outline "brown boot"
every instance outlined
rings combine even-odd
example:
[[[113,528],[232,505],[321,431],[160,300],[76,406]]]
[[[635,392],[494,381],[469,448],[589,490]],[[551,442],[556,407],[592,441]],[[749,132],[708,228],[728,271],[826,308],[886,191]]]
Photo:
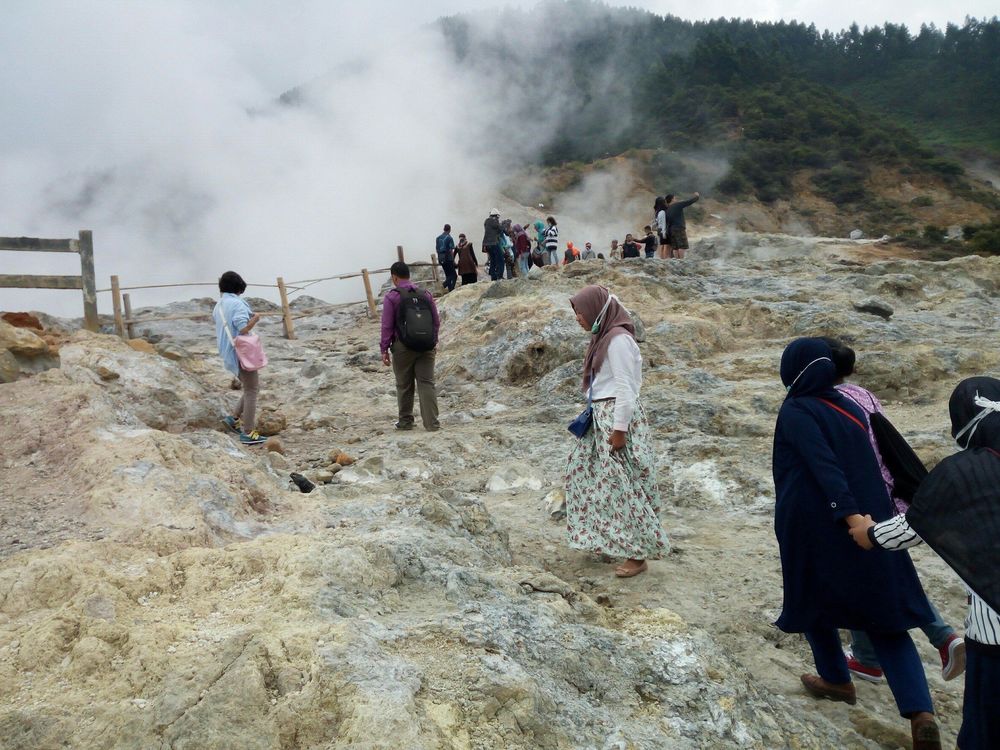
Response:
[[[801,675],[801,681],[808,693],[818,698],[825,698],[835,701],[845,702],[851,705],[856,705],[856,691],[852,682],[840,684],[829,683],[817,675]]]
[[[932,715],[926,714],[921,714],[911,720],[911,733],[913,746],[913,750],[942,750],[939,729]]]

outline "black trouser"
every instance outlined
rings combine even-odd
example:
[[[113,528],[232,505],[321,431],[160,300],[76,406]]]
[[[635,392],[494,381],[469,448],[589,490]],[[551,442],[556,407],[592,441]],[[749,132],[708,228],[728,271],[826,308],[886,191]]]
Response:
[[[504,255],[499,245],[491,245],[485,247],[489,260],[489,271],[491,280],[499,280],[503,279],[505,268],[505,260]]]
[[[444,283],[445,288],[449,291],[451,291],[455,288],[457,281],[456,265],[453,259],[439,259],[439,261],[445,276]]]
[[[471,273],[465,273],[461,274],[462,285],[471,284],[476,283],[478,279],[478,272],[473,272]]]

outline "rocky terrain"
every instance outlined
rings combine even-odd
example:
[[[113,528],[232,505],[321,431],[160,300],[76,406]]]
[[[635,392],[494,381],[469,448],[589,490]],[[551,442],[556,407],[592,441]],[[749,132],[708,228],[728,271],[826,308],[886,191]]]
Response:
[[[684,261],[591,261],[533,271],[531,278],[460,288],[440,300],[444,324],[437,366],[443,430],[396,433],[393,376],[378,362],[378,326],[359,308],[297,321],[298,341],[283,340],[277,318],[261,324],[271,363],[262,376],[262,432],[277,435],[269,447],[242,448],[218,418],[237,397],[216,355],[210,322],[178,321],[143,326],[143,343],[71,330],[58,320],[20,316],[0,325],[0,488],[0,747],[11,750],[59,748],[220,749],[379,748],[478,749],[908,748],[908,724],[897,716],[887,687],[860,684],[858,706],[814,701],[803,693],[797,676],[811,668],[807,645],[771,626],[780,605],[780,567],[771,530],[770,432],[784,392],[776,374],[781,349],[795,335],[828,334],[844,336],[859,352],[858,380],[881,396],[894,420],[929,464],[950,453],[946,399],[960,377],[998,371],[1000,352],[989,341],[997,326],[1000,259],[971,257],[936,263],[894,257],[886,245],[732,233],[703,238]],[[558,515],[562,471],[572,438],[564,426],[579,409],[578,376],[585,340],[568,307],[569,294],[592,281],[609,285],[641,321],[645,403],[656,437],[666,526],[674,551],[638,579],[616,580],[605,560],[566,548]],[[935,556],[922,548],[914,556],[928,592],[950,622],[960,628],[965,603],[961,584]],[[936,652],[915,632],[948,745],[960,724],[961,683],[942,682]],[[310,477],[318,488],[304,495],[288,478],[294,470]],[[211,299],[172,304],[172,311],[209,311]]]

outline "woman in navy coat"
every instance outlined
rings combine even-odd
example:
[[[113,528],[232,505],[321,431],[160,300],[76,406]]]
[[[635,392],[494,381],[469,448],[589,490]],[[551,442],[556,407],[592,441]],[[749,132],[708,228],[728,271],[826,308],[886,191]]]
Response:
[[[776,493],[775,526],[782,566],[784,602],[777,626],[785,632],[806,634],[819,675],[802,675],[803,685],[812,695],[855,704],[856,697],[837,629],[863,630],[870,636],[901,715],[911,719],[915,749],[940,748],[931,699],[920,658],[906,630],[932,622],[933,615],[908,555],[900,553],[866,553],[853,543],[847,528],[864,522],[865,514],[878,521],[893,517],[893,509],[868,438],[866,414],[834,388],[836,374],[828,344],[820,339],[806,338],[794,340],[782,354],[780,375],[789,392],[780,410],[774,432],[773,471]]]

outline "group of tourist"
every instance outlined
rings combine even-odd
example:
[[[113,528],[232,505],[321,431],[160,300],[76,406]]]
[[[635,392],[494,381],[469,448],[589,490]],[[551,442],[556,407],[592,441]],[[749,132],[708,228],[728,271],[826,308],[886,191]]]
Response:
[[[532,266],[567,264],[579,260],[602,259],[618,260],[633,258],[683,258],[688,245],[684,209],[698,200],[701,194],[695,193],[692,198],[682,201],[669,194],[654,201],[653,224],[645,226],[640,234],[627,233],[621,245],[618,239],[612,239],[606,255],[596,250],[589,241],[581,248],[568,241],[560,254],[560,229],[554,216],[521,225],[501,217],[499,209],[493,208],[484,222],[484,233],[481,247],[489,280],[495,281],[527,275]],[[479,262],[472,244],[464,233],[460,233],[456,244],[450,224],[445,224],[435,241],[437,260],[444,274],[443,284],[447,292],[453,291],[460,278],[462,285],[476,283],[479,279]]]
[[[898,456],[888,453],[878,426],[888,421],[875,394],[847,380],[854,372],[856,355],[849,346],[830,338],[799,338],[782,353],[779,376],[787,392],[775,424],[772,464],[776,500],[774,525],[782,568],[783,606],[775,625],[787,633],[803,633],[811,649],[817,673],[801,675],[802,686],[811,696],[855,704],[857,697],[851,675],[872,682],[888,681],[900,714],[910,720],[914,750],[938,750],[941,746],[932,700],[918,652],[907,631],[919,626],[940,654],[944,680],[967,674],[960,750],[994,750],[1000,746],[1000,617],[994,607],[1000,590],[996,569],[984,570],[981,561],[996,542],[968,519],[995,517],[1000,511],[1000,380],[975,378],[961,382],[950,399],[952,433],[962,450],[927,474],[925,470],[900,476]],[[640,574],[670,550],[661,522],[655,451],[641,399],[642,359],[631,314],[608,288],[590,284],[567,300],[578,323],[589,335],[579,385],[588,407],[570,426],[575,437],[564,477],[568,542],[571,547],[617,559],[614,575],[626,579]],[[415,393],[425,431],[440,429],[433,371],[441,320],[432,293],[414,285],[407,264],[398,261],[391,268],[392,285],[383,302],[380,349],[383,364],[393,367],[397,396],[397,430],[412,430]],[[215,310],[219,350],[226,368],[240,379],[244,393],[225,421],[247,445],[262,440],[253,428],[258,374],[246,369],[235,341],[250,334],[258,318],[239,297],[247,286],[237,274],[228,271],[219,280],[221,299]],[[970,606],[963,640],[926,598],[906,549],[926,540],[969,584]],[[491,279],[509,266],[502,239],[508,232],[495,212],[487,223]],[[474,256],[465,236],[460,234],[455,250],[463,283],[475,282]],[[550,263],[559,233],[552,217],[537,232],[532,254],[540,247]],[[687,244],[676,215],[664,225],[671,243]],[[512,247],[525,247],[523,226],[511,225]],[[839,630],[851,631],[852,653],[843,652]]]

